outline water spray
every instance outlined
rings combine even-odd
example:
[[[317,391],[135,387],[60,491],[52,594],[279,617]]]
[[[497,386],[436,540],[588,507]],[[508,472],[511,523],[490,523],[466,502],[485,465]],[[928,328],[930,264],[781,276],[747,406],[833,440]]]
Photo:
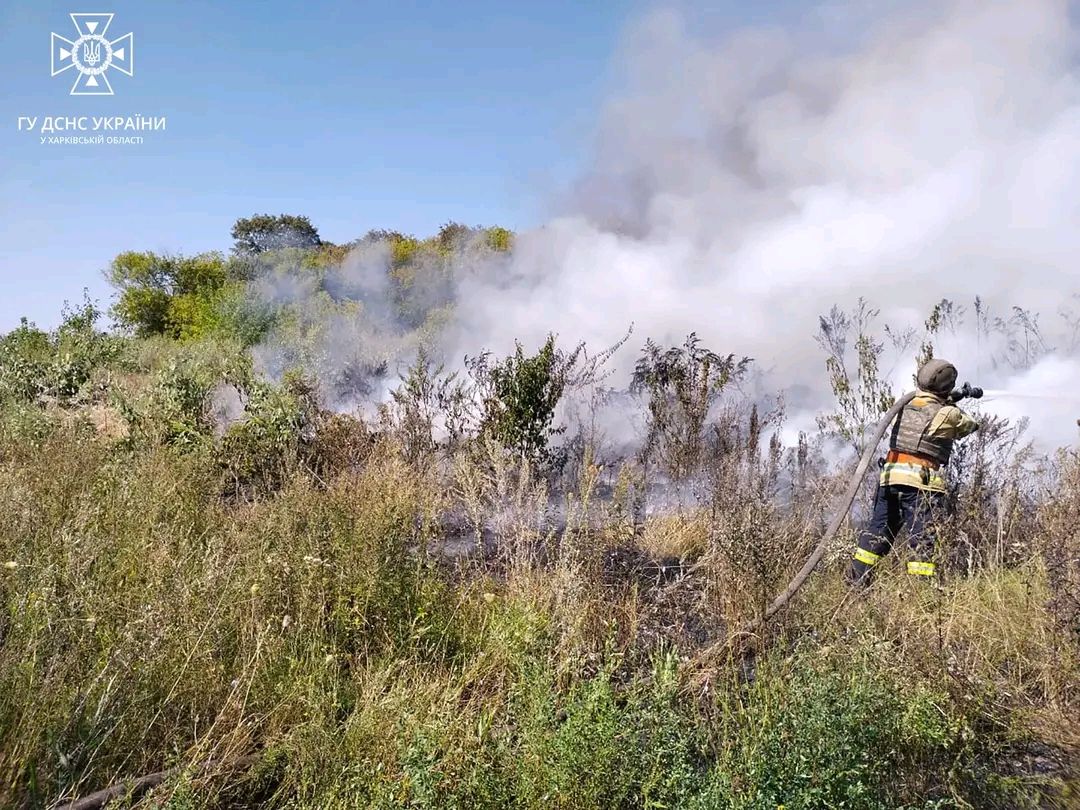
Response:
[[[1011,391],[1007,389],[986,389],[984,392],[988,399],[1007,398],[1038,399],[1042,399],[1058,401],[1075,401],[1080,402],[1080,395],[1070,395],[1054,393],[1038,392],[1026,392]]]
[[[987,389],[985,392],[989,401],[991,401],[1001,398],[1010,398],[1034,400],[1047,400],[1061,402],[1080,402],[1080,396],[1061,394],[1057,393],[1035,392],[1024,391],[1024,392],[1011,391],[1007,389]],[[1076,421],[1078,427],[1080,427],[1080,417]]]

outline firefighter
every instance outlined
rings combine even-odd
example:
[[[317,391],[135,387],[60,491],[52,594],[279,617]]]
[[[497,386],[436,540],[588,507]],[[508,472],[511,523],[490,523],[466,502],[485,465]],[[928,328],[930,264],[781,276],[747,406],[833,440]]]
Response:
[[[932,577],[936,574],[933,558],[936,536],[935,524],[942,513],[946,494],[945,468],[955,442],[978,429],[977,422],[953,403],[952,391],[957,378],[957,369],[948,361],[933,359],[924,364],[916,375],[917,390],[914,398],[903,409],[892,427],[889,453],[880,461],[881,471],[870,520],[860,534],[847,576],[852,584],[864,586],[869,584],[874,567],[889,550],[901,531],[906,529],[913,557],[907,564],[907,573],[921,577]]]

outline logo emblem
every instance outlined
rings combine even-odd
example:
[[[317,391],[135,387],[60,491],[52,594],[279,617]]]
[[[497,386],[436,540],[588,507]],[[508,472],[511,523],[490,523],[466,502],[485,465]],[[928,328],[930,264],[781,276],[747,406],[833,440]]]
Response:
[[[51,36],[51,73],[53,77],[74,67],[77,73],[70,95],[114,95],[107,73],[111,68],[133,77],[133,33],[129,33],[115,40],[107,40],[106,35],[114,13],[70,13],[79,37],[72,41],[54,32]]]

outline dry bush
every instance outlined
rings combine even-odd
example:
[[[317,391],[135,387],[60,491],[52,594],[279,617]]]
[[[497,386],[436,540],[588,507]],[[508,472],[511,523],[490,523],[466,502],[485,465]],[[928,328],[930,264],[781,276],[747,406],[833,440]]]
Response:
[[[783,486],[782,477],[798,475],[799,453],[784,453],[775,439],[762,448],[765,427],[779,424],[782,414],[776,411],[762,420],[755,405],[744,412],[732,407],[725,411],[712,427],[709,459],[706,466],[708,549],[700,564],[706,578],[710,612],[728,633],[757,618],[802,561],[813,542],[806,532],[809,506],[805,501],[785,505],[779,496]]]
[[[516,456],[491,437],[481,437],[457,454],[453,460],[451,484],[455,503],[464,513],[479,550],[492,547],[498,566],[511,574],[530,571],[537,565],[544,550],[544,541],[552,537],[549,500],[546,481],[537,479],[529,462]]]
[[[1029,558],[1034,549],[1038,532],[1037,519],[1038,504],[1044,496],[1043,484],[1049,471],[1048,460],[1038,457],[1024,436],[1024,425],[1011,425],[1005,419],[982,418],[979,431],[957,445],[949,469],[951,487],[948,517],[943,528],[942,560],[951,571],[969,574],[982,567],[1019,564]]]
[[[1048,607],[1059,633],[1071,636],[1074,641],[1080,642],[1080,458],[1075,454],[1060,453],[1057,459],[1058,473],[1055,482],[1054,495],[1043,502],[1039,511],[1038,536],[1038,548],[1044,561],[1049,591]]]
[[[62,418],[20,433],[21,414],[6,411],[0,437],[0,563],[0,647],[0,804],[37,806],[143,772],[215,758],[223,764],[206,777],[188,773],[161,787],[152,799],[180,807],[638,807],[1001,807],[1048,806],[1076,763],[1080,673],[1078,623],[1080,463],[1068,454],[1048,463],[1028,454],[1016,427],[991,423],[957,455],[958,510],[944,529],[941,589],[905,576],[900,553],[884,560],[876,586],[857,599],[839,582],[853,534],[841,536],[797,600],[749,644],[730,644],[722,661],[698,655],[755,619],[807,558],[846,479],[826,441],[808,436],[787,451],[776,440],[783,409],[767,412],[701,387],[711,364],[686,394],[667,456],[606,465],[586,440],[561,476],[544,473],[492,437],[447,427],[456,417],[431,376],[418,375],[374,430],[358,419],[324,412],[300,390],[271,390],[230,437],[185,445],[134,437],[120,445]],[[464,522],[472,539],[461,558],[441,559],[452,527]],[[241,497],[221,498],[222,462],[232,465]],[[254,751],[261,759],[251,774],[231,773],[228,764]]]
[[[347,472],[359,470],[376,449],[377,437],[362,419],[349,415],[323,411],[318,414],[310,442],[301,450],[305,466],[319,478],[325,482]]]
[[[678,511],[672,514],[662,514],[648,520],[643,527],[641,534],[637,541],[637,546],[653,560],[673,559],[678,560],[690,560],[700,558],[709,547],[711,528],[708,512],[700,507]]]
[[[678,482],[691,478],[699,470],[707,452],[706,429],[710,415],[725,389],[745,376],[750,363],[750,358],[736,359],[734,354],[722,356],[704,347],[695,333],[691,333],[681,346],[663,348],[647,339],[634,371],[630,391],[645,397],[647,412],[647,434],[641,452],[643,461],[656,463],[663,474]]]

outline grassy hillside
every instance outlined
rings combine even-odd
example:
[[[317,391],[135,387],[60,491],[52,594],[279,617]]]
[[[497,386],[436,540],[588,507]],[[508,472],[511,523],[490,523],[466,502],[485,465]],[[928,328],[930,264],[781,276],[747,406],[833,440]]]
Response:
[[[149,772],[178,769],[137,802],[173,808],[289,807],[997,808],[1080,807],[1080,463],[1074,453],[1041,460],[1020,454],[1009,425],[989,425],[957,460],[958,507],[946,526],[940,589],[905,576],[898,553],[863,597],[850,595],[838,577],[853,536],[843,533],[806,589],[762,632],[739,632],[791,578],[816,542],[844,479],[814,436],[790,451],[768,440],[777,418],[724,393],[746,366],[689,341],[681,348],[646,347],[630,388],[650,429],[643,448],[623,458],[606,458],[584,432],[563,431],[554,405],[597,370],[555,343],[473,363],[466,378],[447,375],[421,357],[387,402],[362,417],[327,409],[325,381],[304,373],[303,351],[277,383],[255,372],[248,350],[272,330],[289,346],[301,346],[303,314],[263,310],[256,319],[223,290],[265,278],[265,266],[249,278],[215,276],[204,308],[166,302],[156,321],[103,332],[93,306],[70,312],[54,333],[23,325],[0,340],[0,807],[46,807]],[[482,242],[392,237],[389,271],[415,285],[412,269],[444,273],[462,250],[506,251],[510,235],[491,230]],[[423,302],[399,297],[400,317],[418,331],[448,302],[425,294]],[[646,514],[641,500],[682,485],[690,495]],[[321,245],[302,254],[316,268],[331,249]],[[413,266],[409,257],[426,250],[444,258]],[[848,429],[857,412],[834,415]]]

